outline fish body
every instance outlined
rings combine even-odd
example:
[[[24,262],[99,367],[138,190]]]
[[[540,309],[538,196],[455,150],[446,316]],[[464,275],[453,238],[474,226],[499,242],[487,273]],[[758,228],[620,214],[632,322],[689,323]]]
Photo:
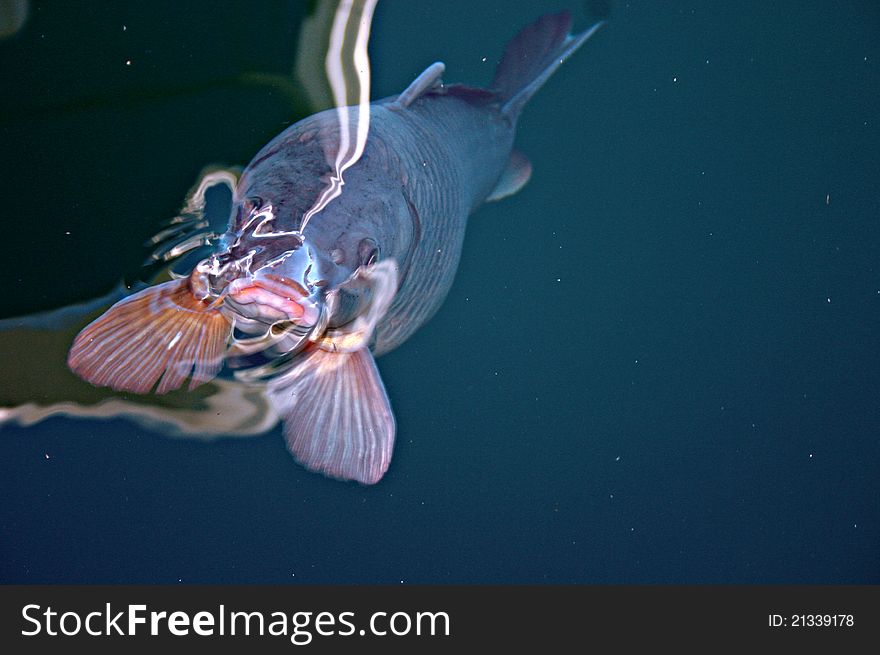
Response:
[[[528,179],[532,168],[526,158],[513,149],[517,120],[523,105],[557,67],[599,27],[572,37],[568,13],[544,16],[511,40],[489,89],[443,84],[441,62],[428,67],[403,93],[370,104],[369,133],[358,159],[341,176],[338,163],[348,136],[359,129],[357,109],[322,111],[289,127],[258,152],[236,183],[228,230],[218,241],[214,253],[196,266],[189,277],[151,287],[118,303],[80,333],[69,354],[70,369],[94,384],[138,392],[171,390],[189,379],[191,387],[214,377],[225,363],[244,379],[264,381],[268,398],[283,421],[288,447],[299,462],[328,476],[371,484],[381,479],[389,465],[395,437],[395,419],[373,358],[399,346],[435,313],[447,295],[457,268],[468,218],[482,203],[515,193]],[[335,183],[337,194],[326,195]]]
[[[399,272],[398,288],[388,311],[376,327],[374,352],[378,355],[397,347],[437,310],[451,285],[458,264],[468,216],[488,196],[510,156],[514,127],[498,113],[472,104],[468,100],[441,90],[423,95],[405,108],[392,99],[372,104],[369,139],[358,163],[346,172],[344,192],[308,223],[304,235],[321,259],[320,266],[329,286],[337,288],[350,278],[376,247],[381,260],[393,260]],[[238,186],[242,194],[270,203],[279,210],[275,223],[282,230],[297,231],[310,203],[324,186],[320,179],[330,175],[338,129],[336,111],[328,110],[295,124],[270,143],[245,170]],[[296,189],[307,189],[304,196],[297,195]]]

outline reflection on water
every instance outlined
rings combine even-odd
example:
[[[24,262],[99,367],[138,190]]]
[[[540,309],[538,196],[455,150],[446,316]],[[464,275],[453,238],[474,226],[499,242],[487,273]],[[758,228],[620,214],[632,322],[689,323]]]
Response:
[[[332,174],[327,187],[310,210],[304,215],[300,228],[302,233],[310,219],[342,192],[344,171],[358,161],[363,153],[369,129],[370,115],[370,65],[367,49],[370,31],[376,0],[342,0],[337,8],[331,31],[330,44],[325,63],[326,72],[331,88],[339,122],[339,143]],[[356,110],[353,119],[356,129],[355,140],[351,138],[350,104]]]

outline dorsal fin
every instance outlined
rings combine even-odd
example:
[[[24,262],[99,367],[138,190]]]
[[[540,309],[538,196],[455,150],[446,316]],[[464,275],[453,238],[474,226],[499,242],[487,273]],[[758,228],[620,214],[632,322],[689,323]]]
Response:
[[[423,71],[396,99],[394,102],[402,107],[407,107],[413,102],[424,94],[442,84],[441,77],[445,69],[445,64],[441,62],[435,62]]]

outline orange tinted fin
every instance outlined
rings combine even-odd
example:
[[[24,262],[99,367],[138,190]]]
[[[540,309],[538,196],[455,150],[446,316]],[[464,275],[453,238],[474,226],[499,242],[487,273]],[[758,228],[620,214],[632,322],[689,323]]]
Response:
[[[156,385],[156,393],[162,394],[180,387],[190,377],[190,390],[213,378],[221,368],[231,327],[230,323],[214,306],[193,296],[186,278],[153,286],[120,301],[81,331],[75,340],[68,355],[68,365],[72,371],[85,380],[97,386],[106,386],[121,391],[147,393]]]
[[[288,448],[295,458],[309,470],[321,472],[331,477],[344,480],[356,480],[364,484],[374,484],[382,478],[390,463],[395,437],[395,421],[385,389],[372,356],[366,347],[353,352],[332,353],[311,345],[303,354],[302,360],[290,371],[270,382],[267,389],[270,401],[283,422]]]

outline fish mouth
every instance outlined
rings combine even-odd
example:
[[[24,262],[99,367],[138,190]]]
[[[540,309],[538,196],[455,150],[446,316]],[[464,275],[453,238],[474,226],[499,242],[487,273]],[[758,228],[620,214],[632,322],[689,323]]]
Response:
[[[286,326],[299,328],[297,331],[314,327],[321,317],[321,303],[319,299],[308,293],[304,287],[295,281],[280,275],[264,274],[257,277],[244,277],[233,280],[225,289],[224,306],[235,315],[236,326],[249,333],[265,332],[268,326],[275,332],[283,331]]]
[[[293,280],[275,274],[263,274],[259,277],[241,278],[231,281],[224,292],[221,312],[231,318],[234,327],[233,334],[226,361],[235,372],[236,379],[256,382],[274,376],[312,340],[319,337],[326,327],[328,309],[319,294],[309,295],[303,287]]]

